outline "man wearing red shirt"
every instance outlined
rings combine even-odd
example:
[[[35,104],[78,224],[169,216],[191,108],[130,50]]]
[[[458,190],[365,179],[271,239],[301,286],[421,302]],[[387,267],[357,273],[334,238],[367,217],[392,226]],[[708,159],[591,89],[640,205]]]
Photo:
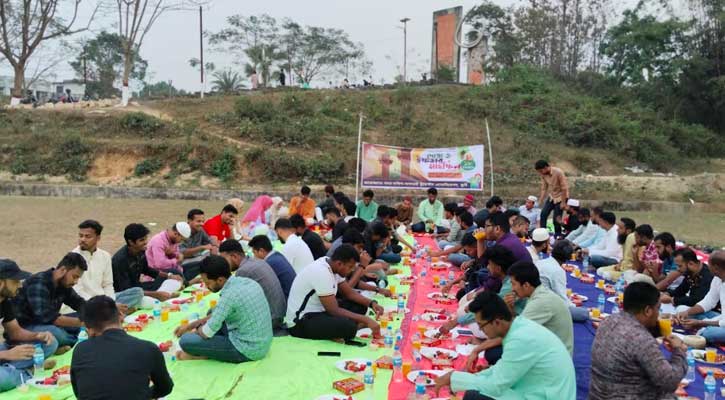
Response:
[[[227,239],[232,238],[231,226],[234,224],[236,216],[238,215],[238,210],[233,206],[228,204],[222,209],[221,213],[208,220],[204,223],[203,228],[212,241],[212,243],[220,243]]]

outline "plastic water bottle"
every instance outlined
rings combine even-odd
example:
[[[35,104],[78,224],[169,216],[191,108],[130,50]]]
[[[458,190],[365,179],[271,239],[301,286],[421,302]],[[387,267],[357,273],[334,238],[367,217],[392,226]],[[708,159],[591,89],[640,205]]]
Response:
[[[448,275],[448,280],[452,282],[455,280],[455,272],[451,270]]]
[[[704,400],[716,400],[716,390],[717,382],[714,377],[712,371],[708,371],[707,376],[704,382],[705,389]]]
[[[88,335],[87,331],[85,327],[81,327],[77,339],[77,343],[79,344],[88,339]]]
[[[34,373],[35,378],[39,378],[42,373],[44,365],[44,353],[42,348],[40,344],[35,344],[34,353],[33,355]]]
[[[420,274],[421,278],[426,278],[427,274],[427,269],[425,265],[423,265],[421,269],[421,270]]]
[[[154,302],[153,311],[153,315],[155,322],[160,322],[161,310],[161,304],[159,300],[155,300]]]
[[[620,275],[620,276],[615,285],[615,291],[618,293],[616,294],[623,292],[624,290],[624,286],[625,284],[623,275]]]
[[[688,368],[685,378],[688,382],[694,382],[696,378],[695,371],[695,359],[691,348],[688,348],[687,356],[687,360]]]
[[[397,344],[394,349],[393,357],[392,358],[394,372],[393,370],[394,382],[398,383],[402,382],[404,378],[402,375],[402,355]]]
[[[374,377],[372,369],[372,362],[367,360],[366,367],[363,377],[363,382],[365,386],[365,390],[367,394],[367,399],[372,400],[374,397]]]
[[[384,344],[386,348],[392,348],[394,339],[393,334],[392,327],[388,326],[385,333],[384,340]]]
[[[405,313],[405,301],[401,293],[398,295],[397,306],[397,313],[400,315],[398,316],[403,316]]]
[[[413,353],[414,357],[414,362],[411,367],[412,372],[413,371],[418,371],[423,370],[423,367],[421,362],[422,360],[420,353],[416,350],[415,349]]]
[[[584,271],[588,271],[589,265],[589,257],[588,255],[584,255],[582,259],[582,266]]]
[[[426,388],[425,384],[426,382],[425,373],[421,371],[418,375],[415,380],[415,400],[422,400],[426,398]]]
[[[619,306],[615,304],[612,308],[611,314],[613,315],[621,313],[620,312]]]
[[[598,307],[601,312],[604,313],[606,299],[603,293],[600,293],[598,297]]]

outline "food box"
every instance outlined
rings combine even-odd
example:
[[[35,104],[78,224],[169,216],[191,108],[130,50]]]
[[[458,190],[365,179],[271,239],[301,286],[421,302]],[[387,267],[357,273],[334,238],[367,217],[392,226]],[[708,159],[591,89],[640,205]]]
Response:
[[[594,283],[594,279],[595,280],[593,275],[582,275],[581,279],[579,280],[583,283]]]
[[[447,313],[445,312],[447,311],[442,308],[425,308],[424,313],[444,314]]]
[[[715,367],[708,367],[700,366],[696,368],[698,371],[703,377],[707,377],[706,376],[709,371],[712,371],[715,379],[725,379],[725,370]]]
[[[436,304],[450,305],[455,303],[455,299],[445,298],[436,298],[435,301]]]
[[[428,347],[436,347],[440,345],[441,343],[441,339],[433,338],[423,338],[421,341],[421,346]]]
[[[439,358],[441,359],[436,358],[431,361],[432,364],[432,368],[436,370],[449,369],[453,368],[453,362],[451,359],[443,358]]]
[[[388,369],[392,370],[393,368],[393,364],[392,357],[388,356],[382,356],[375,361],[377,368],[382,369]]]
[[[364,384],[361,382],[353,378],[348,378],[346,379],[340,380],[333,383],[333,388],[347,395],[351,395],[359,392],[364,390]]]

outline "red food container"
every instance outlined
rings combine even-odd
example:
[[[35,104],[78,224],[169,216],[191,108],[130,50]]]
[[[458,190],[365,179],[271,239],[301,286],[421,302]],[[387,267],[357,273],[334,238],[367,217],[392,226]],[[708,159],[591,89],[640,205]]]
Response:
[[[361,382],[353,378],[348,378],[343,380],[337,381],[333,383],[333,388],[347,395],[351,395],[359,392],[364,390],[364,384]]]
[[[442,340],[438,339],[429,338],[425,338],[421,340],[421,346],[428,347],[436,347],[440,345]]]

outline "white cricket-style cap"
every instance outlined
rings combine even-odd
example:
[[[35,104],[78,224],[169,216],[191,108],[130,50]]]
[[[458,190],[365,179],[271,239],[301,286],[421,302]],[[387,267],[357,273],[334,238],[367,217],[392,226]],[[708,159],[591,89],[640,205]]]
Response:
[[[580,201],[575,199],[568,199],[567,204],[568,206],[575,207],[579,207],[580,205]]]
[[[541,242],[546,241],[549,239],[549,233],[547,229],[545,228],[538,228],[533,231],[532,236],[532,240],[537,242]]]

